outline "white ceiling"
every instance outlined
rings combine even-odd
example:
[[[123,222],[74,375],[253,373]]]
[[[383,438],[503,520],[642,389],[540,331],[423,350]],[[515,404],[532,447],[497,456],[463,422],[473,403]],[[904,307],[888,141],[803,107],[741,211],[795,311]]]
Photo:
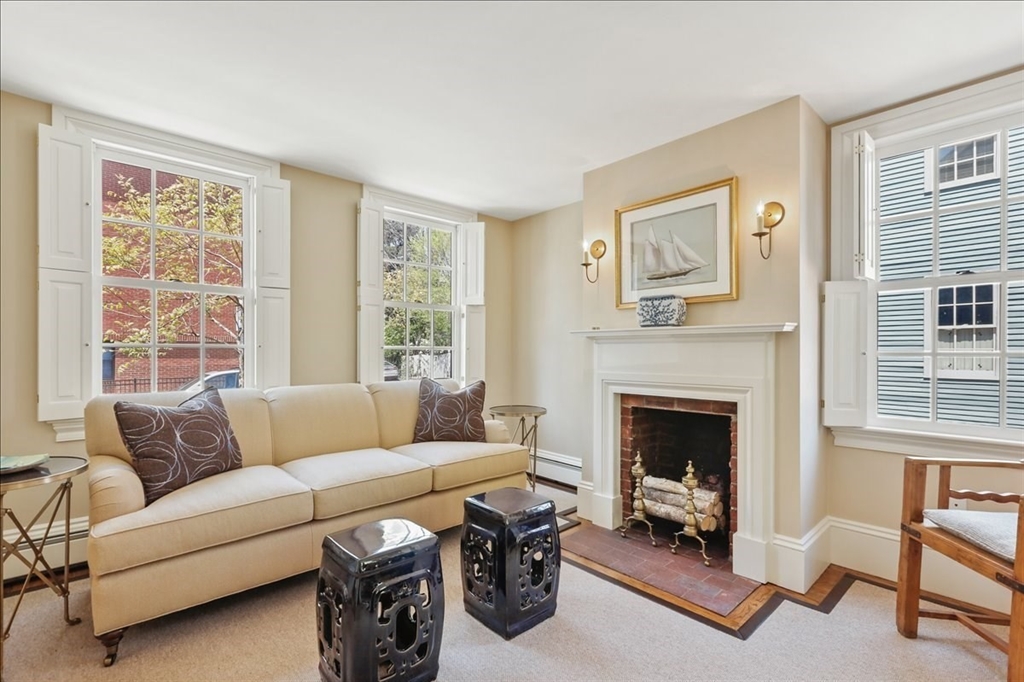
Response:
[[[796,95],[802,95],[828,123],[1024,63],[1024,3],[1020,2],[309,2],[3,2],[0,6],[0,87],[7,91],[156,128],[334,175],[514,219],[582,199],[582,173]]]

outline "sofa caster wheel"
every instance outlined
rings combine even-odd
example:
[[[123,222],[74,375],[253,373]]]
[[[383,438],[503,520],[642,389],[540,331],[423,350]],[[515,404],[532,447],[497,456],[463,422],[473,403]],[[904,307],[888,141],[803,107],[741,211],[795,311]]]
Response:
[[[96,636],[106,648],[106,655],[103,660],[103,667],[111,667],[116,661],[120,642],[127,628],[123,628],[111,632]]]

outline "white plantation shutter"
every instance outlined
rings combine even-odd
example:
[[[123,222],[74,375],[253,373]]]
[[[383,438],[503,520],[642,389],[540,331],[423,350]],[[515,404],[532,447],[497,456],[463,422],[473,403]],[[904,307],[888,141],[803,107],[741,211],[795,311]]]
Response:
[[[855,271],[858,279],[877,280],[877,255],[878,215],[877,172],[874,141],[866,131],[860,131],[857,136],[855,160],[857,167],[854,176],[856,223],[858,232],[857,252],[855,256]]]
[[[383,326],[384,318],[382,268],[383,238],[383,208],[380,204],[363,198],[360,203],[358,219],[359,224],[357,251],[357,337],[358,381],[365,384],[382,381],[384,364],[383,345]]]
[[[257,253],[255,311],[257,344],[256,351],[256,384],[261,390],[290,384],[290,183],[286,180],[261,178],[257,181],[256,234],[255,242]]]
[[[92,140],[79,134],[55,130],[46,124],[40,124],[38,146],[38,183],[39,267],[82,272],[92,272],[93,241],[91,222],[92,162]]]
[[[469,306],[482,306],[485,302],[485,246],[484,223],[480,222],[464,223],[459,226],[460,242],[463,270],[460,279],[462,290],[462,304]]]
[[[256,305],[258,322],[256,358],[258,387],[264,390],[279,386],[286,386],[290,384],[290,290],[274,288],[257,288]]]
[[[486,315],[484,306],[466,306],[464,319],[463,336],[465,340],[465,350],[463,356],[463,368],[461,380],[464,386],[485,378],[485,363],[486,359],[485,348],[486,326]]]

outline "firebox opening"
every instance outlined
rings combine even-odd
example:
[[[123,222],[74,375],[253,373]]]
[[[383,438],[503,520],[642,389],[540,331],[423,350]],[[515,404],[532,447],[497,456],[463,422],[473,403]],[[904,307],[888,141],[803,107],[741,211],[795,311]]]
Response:
[[[623,405],[622,414],[623,495],[624,519],[632,512],[632,487],[627,462],[640,452],[649,476],[680,482],[686,474],[687,461],[692,461],[700,488],[718,492],[721,499],[721,516],[716,519],[714,531],[700,533],[709,545],[720,547],[731,555],[731,533],[736,529],[735,489],[735,439],[736,425],[735,404],[705,401],[691,409],[679,398],[672,406],[658,407]],[[655,517],[656,526],[669,530],[680,530],[682,526],[672,521],[664,521]]]

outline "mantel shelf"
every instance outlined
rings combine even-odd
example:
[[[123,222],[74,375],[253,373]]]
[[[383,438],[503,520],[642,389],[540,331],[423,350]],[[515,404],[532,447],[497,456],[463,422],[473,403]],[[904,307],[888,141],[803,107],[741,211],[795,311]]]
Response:
[[[596,339],[615,339],[702,336],[741,335],[790,332],[796,329],[798,323],[792,322],[772,323],[730,325],[680,326],[592,329],[588,330],[572,330],[570,334]]]

